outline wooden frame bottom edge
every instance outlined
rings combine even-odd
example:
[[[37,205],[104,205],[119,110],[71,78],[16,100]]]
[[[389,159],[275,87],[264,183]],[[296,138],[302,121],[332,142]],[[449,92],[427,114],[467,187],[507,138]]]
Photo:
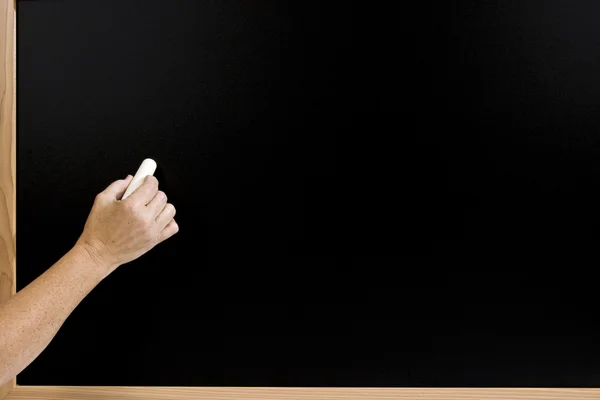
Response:
[[[401,400],[440,400],[444,399],[457,400],[493,399],[514,400],[583,400],[600,399],[600,389],[558,388],[269,388],[247,387],[120,387],[108,386],[104,387],[70,386],[15,386],[3,400],[143,400],[184,400],[188,399],[199,400],[231,400],[235,399],[256,400],[340,400],[344,399]]]

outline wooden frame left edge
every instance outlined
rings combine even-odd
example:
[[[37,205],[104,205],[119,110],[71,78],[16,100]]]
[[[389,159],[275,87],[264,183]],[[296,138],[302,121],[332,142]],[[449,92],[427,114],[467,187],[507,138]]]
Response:
[[[0,62],[0,167],[0,303],[6,300],[16,292],[16,89],[16,0],[0,0],[1,9],[0,18],[0,52],[3,58]],[[16,385],[16,378],[0,387],[0,399],[4,398]]]

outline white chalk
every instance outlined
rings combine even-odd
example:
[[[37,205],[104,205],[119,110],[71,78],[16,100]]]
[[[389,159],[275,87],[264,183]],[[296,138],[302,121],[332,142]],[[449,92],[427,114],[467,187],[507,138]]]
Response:
[[[147,157],[142,163],[138,169],[131,182],[125,192],[122,198],[124,200],[143,183],[145,177],[149,175],[153,175],[157,167],[157,163],[153,160]]]

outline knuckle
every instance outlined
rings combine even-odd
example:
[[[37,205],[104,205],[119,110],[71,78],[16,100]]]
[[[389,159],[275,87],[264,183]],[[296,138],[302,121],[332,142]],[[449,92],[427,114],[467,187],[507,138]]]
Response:
[[[153,186],[158,186],[158,181],[156,177],[152,176],[148,176],[147,181],[147,183]]]
[[[167,200],[167,197],[164,191],[159,190],[156,195],[158,200],[162,202]]]
[[[167,211],[167,212],[174,215],[176,212],[176,210],[173,204],[169,203],[166,205]]]
[[[144,223],[144,227],[142,233],[142,238],[143,236],[145,242],[149,242],[155,240],[157,235],[156,234],[155,230],[153,228],[152,224],[148,222],[149,223]]]
[[[123,204],[123,208],[124,208],[126,212],[134,214],[136,213],[136,209],[135,204],[129,201],[130,202],[124,202]]]
[[[153,221],[150,220],[147,216],[141,215],[140,216],[140,224],[144,231],[147,231],[145,232],[152,230],[153,226]]]
[[[157,238],[157,236],[156,235],[149,232],[147,232],[144,236],[144,238],[145,242],[150,243],[155,242]]]
[[[103,192],[101,192],[96,195],[94,200],[96,203],[104,201],[106,198],[106,194]]]
[[[135,206],[130,206],[130,213],[134,220],[136,220],[138,224],[142,224],[140,225],[145,228],[146,223],[149,223],[148,218],[142,207],[138,207],[134,205]]]

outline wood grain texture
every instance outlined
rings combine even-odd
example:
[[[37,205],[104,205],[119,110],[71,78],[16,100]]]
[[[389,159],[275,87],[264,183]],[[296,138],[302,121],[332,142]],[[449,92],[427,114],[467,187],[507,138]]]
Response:
[[[15,128],[16,124],[15,99],[15,72],[16,44],[15,5],[14,0],[0,0],[0,54],[2,58],[0,62],[0,303],[15,293],[16,287],[15,271],[16,265],[16,194],[15,190],[16,178],[16,137]],[[7,395],[15,385],[15,379],[0,387],[0,400]]]
[[[600,399],[600,389],[440,389],[402,388],[398,389],[302,388],[214,388],[150,387],[79,387],[17,386],[6,398],[6,400],[121,400],[185,400],[189,399],[208,400],[231,400],[235,399],[256,400],[340,400],[344,399],[401,400],[473,400],[477,399],[518,400],[583,400]]]

